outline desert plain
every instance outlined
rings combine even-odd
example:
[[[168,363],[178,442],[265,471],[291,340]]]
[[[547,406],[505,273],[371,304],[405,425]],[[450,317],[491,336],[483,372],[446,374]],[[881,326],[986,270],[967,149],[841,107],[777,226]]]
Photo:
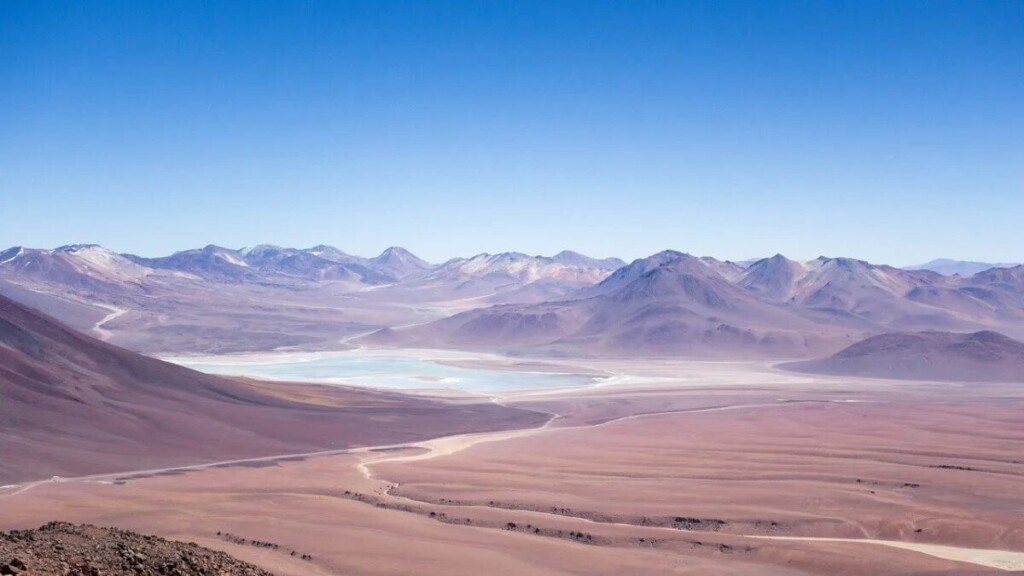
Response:
[[[217,548],[279,574],[644,574],[977,574],[1024,570],[1024,431],[1023,392],[1015,385],[870,379],[788,373],[766,362],[701,362],[674,360],[561,359],[551,364],[476,357],[460,363],[497,369],[608,374],[596,383],[572,388],[505,390],[487,396],[493,403],[546,415],[541,424],[507,422],[498,430],[395,442],[384,436],[363,446],[334,451],[67,478],[44,479],[0,488],[0,530],[33,527],[54,519],[116,526]],[[450,417],[461,418],[455,403]],[[437,359],[452,363],[451,353]]]
[[[555,1],[74,2],[0,2],[0,576],[636,576],[966,576],[1024,571],[1024,0],[863,1]]]

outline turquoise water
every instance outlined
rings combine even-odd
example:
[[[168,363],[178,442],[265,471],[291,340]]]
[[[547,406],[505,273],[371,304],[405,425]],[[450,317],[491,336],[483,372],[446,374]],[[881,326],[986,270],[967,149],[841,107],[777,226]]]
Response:
[[[481,392],[570,387],[582,386],[594,382],[595,377],[582,375],[523,372],[455,367],[413,357],[368,355],[357,352],[345,352],[317,358],[299,358],[265,363],[231,360],[220,362],[216,359],[176,360],[179,364],[210,374],[235,375],[282,380],[325,382],[394,389],[447,389],[471,392]]]

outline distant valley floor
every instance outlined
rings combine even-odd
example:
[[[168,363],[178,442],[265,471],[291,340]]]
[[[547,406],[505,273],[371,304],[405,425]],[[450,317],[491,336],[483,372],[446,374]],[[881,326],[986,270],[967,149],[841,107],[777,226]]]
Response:
[[[501,432],[465,435],[339,455],[244,463],[177,473],[44,483],[18,493],[5,491],[0,529],[31,527],[55,519],[131,528],[220,549],[279,574],[383,574],[406,573],[478,574],[482,565],[495,574],[619,574],[623,573],[740,574],[982,574],[1023,567],[1024,533],[1020,446],[1024,440],[1024,390],[1012,385],[939,383],[808,376],[777,372],[760,363],[666,361],[588,364],[618,376],[609,384],[579,390],[499,393],[501,404],[558,415],[549,424]],[[880,544],[800,538],[860,539],[933,546],[912,550]]]

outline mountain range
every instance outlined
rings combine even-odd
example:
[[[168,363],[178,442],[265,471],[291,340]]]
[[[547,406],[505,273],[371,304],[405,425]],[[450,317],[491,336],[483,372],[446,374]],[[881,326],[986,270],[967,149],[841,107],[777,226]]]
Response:
[[[410,328],[383,330],[364,339],[372,345],[445,346],[531,353],[691,355],[703,357],[751,355],[804,357],[841,348],[865,336],[893,330],[931,330],[964,331],[996,328],[1019,335],[1024,329],[1024,267],[989,270],[969,278],[949,277],[930,271],[910,271],[848,258],[822,258],[800,263],[778,255],[752,263],[741,273],[724,275],[719,262],[667,250],[621,267],[602,281],[555,301],[483,307]]]
[[[668,250],[627,264],[617,259],[596,259],[567,250],[546,258],[514,252],[478,255],[433,265],[396,246],[368,259],[327,246],[299,249],[262,245],[237,250],[211,246],[151,259],[119,254],[94,245],[73,245],[50,250],[13,248],[0,252],[0,292],[54,315],[76,327],[139,351],[170,353],[212,353],[280,349],[335,349],[358,345],[453,347],[526,353],[686,355],[704,357],[748,355],[805,357],[834,352],[867,336],[888,332],[997,330],[1016,337],[1024,337],[1024,266],[988,269],[968,277],[927,270],[909,270],[843,257],[797,261],[778,255],[742,264]]]
[[[563,295],[601,279],[622,263],[616,259],[597,260],[567,250],[549,258],[516,253],[484,254],[432,266],[403,248],[391,247],[372,259],[351,255],[328,245],[301,249],[262,245],[235,250],[212,245],[155,258],[119,254],[97,245],[72,245],[51,249],[10,248],[0,253],[0,293],[53,314],[77,329],[87,330],[135,350],[151,353],[216,353],[289,348],[344,348],[343,340],[384,327],[429,321],[468,307],[500,302],[536,302]]]
[[[990,263],[974,261],[964,261],[949,259],[935,259],[924,264],[909,266],[905,269],[912,270],[928,270],[940,273],[946,275],[953,275],[968,276],[993,268],[1007,268],[1016,266],[1019,263]]]
[[[10,248],[0,253],[0,273],[9,276],[83,286],[142,284],[151,276],[201,279],[223,283],[283,283],[302,281],[345,281],[367,287],[394,284],[412,278],[419,284],[441,279],[456,282],[484,278],[496,288],[512,283],[521,286],[538,281],[550,280],[582,285],[594,283],[622,265],[622,261],[614,258],[595,259],[570,251],[563,251],[551,257],[531,256],[520,253],[481,254],[468,258],[456,258],[439,265],[429,264],[402,247],[389,247],[378,256],[367,258],[348,254],[336,248],[322,245],[306,249],[286,248],[270,245],[232,249],[211,245],[202,248],[180,251],[168,256],[151,258],[113,252],[97,245],[85,244],[64,246],[53,249]]]

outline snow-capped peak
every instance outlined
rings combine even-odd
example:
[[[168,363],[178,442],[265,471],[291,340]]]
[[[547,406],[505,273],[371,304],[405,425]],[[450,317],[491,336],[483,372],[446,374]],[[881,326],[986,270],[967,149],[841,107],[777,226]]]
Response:
[[[10,262],[18,258],[25,252],[24,248],[19,246],[15,246],[4,251],[0,253],[0,265]]]

